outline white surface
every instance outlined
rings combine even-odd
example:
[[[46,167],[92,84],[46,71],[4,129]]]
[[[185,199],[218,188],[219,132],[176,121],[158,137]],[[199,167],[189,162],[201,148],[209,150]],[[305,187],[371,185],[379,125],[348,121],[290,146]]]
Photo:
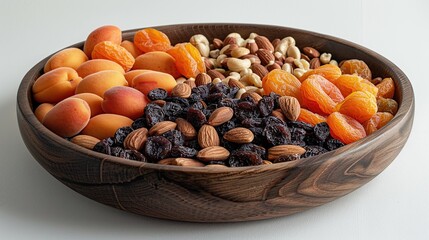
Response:
[[[0,168],[0,239],[225,239],[429,239],[429,183],[428,176],[429,163],[427,154],[428,126],[429,82],[427,61],[429,33],[427,29],[429,2],[425,1],[349,1],[262,1],[258,4],[241,1],[95,1],[0,1],[0,77],[0,113],[1,117],[0,132],[1,141]],[[99,204],[72,191],[50,176],[33,158],[26,149],[21,139],[16,122],[15,103],[17,89],[21,79],[30,68],[44,57],[66,46],[85,39],[90,31],[102,25],[113,24],[125,29],[158,25],[191,22],[243,22],[282,25],[310,30],[341,37],[365,46],[385,56],[401,68],[412,81],[416,97],[416,111],[413,131],[408,142],[396,160],[381,174],[365,186],[346,196],[326,205],[293,216],[262,221],[230,224],[197,224],[166,221],[133,215]]]

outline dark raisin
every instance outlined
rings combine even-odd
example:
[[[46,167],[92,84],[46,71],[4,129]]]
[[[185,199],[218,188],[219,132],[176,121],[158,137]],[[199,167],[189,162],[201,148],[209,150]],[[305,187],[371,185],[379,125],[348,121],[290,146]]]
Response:
[[[95,145],[93,148],[94,151],[110,155],[111,153],[111,147],[113,146],[113,142],[115,142],[110,138],[105,138],[107,139],[103,139],[96,144]]]
[[[132,123],[131,127],[134,129],[137,129],[145,127],[147,127],[146,120],[146,118],[142,117],[137,119]]]
[[[234,121],[230,120],[230,121],[224,123],[220,125],[215,127],[216,131],[217,129],[218,134],[222,136],[228,131],[236,127],[236,125]]]
[[[248,144],[244,144],[237,150],[248,151],[253,152],[260,156],[262,159],[266,159],[266,149],[264,147],[251,143],[246,143]]]
[[[161,135],[162,136],[166,138],[171,142],[173,146],[176,145],[183,145],[184,143],[184,139],[183,135],[180,131],[176,130],[171,130],[166,132]]]
[[[114,140],[116,145],[119,146],[123,146],[123,143],[125,139],[128,135],[128,134],[132,132],[134,130],[130,127],[126,126],[127,127],[122,127],[118,129],[117,130],[114,135]]]
[[[307,133],[304,129],[295,127],[291,128],[290,127],[291,139],[293,141],[303,141]]]
[[[308,132],[312,132],[313,130],[313,126],[307,123],[299,121],[288,121],[287,124],[290,128],[301,128]]]
[[[187,99],[179,97],[168,97],[165,99],[168,103],[169,102],[175,103],[180,105],[183,109],[189,107],[190,105],[189,101]]]
[[[198,129],[203,125],[205,124],[207,120],[205,115],[201,110],[193,108],[189,108],[187,112],[187,121],[191,123],[196,129]]]
[[[301,154],[301,158],[305,158],[318,155],[326,152],[328,151],[324,148],[320,146],[314,145],[310,145],[312,146],[305,146],[306,151],[302,156]]]
[[[272,116],[269,116],[264,119],[264,123],[266,126],[276,124],[280,124],[284,125],[285,124],[284,121],[276,117]]]
[[[226,95],[228,92],[229,87],[226,85],[220,82],[221,83],[213,84],[210,88],[210,93],[222,93]]]
[[[195,139],[193,140],[189,140],[184,142],[184,146],[195,149],[199,150],[200,148],[200,147],[197,140]]]
[[[220,107],[224,106],[232,108],[235,108],[237,104],[237,100],[230,98],[226,98],[222,99],[219,103]]]
[[[235,108],[234,110],[234,114],[239,120],[243,120],[249,118],[254,118],[258,116],[257,109],[257,107],[255,103],[251,102],[243,101],[245,102],[239,102]]]
[[[226,93],[227,97],[232,98],[234,98],[236,94],[239,90],[239,88],[237,87],[231,87],[231,89],[230,87]]]
[[[263,126],[263,119],[259,118],[248,118],[241,121],[242,128],[243,127],[249,128],[252,127],[259,127]]]
[[[265,137],[269,144],[273,145],[271,146],[286,144],[290,144],[291,142],[291,135],[289,130],[285,125],[281,124],[274,124],[270,125],[267,125],[264,130],[263,135],[264,133]]]
[[[167,96],[167,91],[163,89],[159,88],[155,88],[149,92],[147,96],[151,101],[158,100],[162,100],[166,98]]]
[[[190,93],[192,94],[188,97],[188,101],[191,103],[194,103],[202,100],[201,96],[199,95],[201,94],[195,93]]]
[[[328,138],[330,139],[326,140],[325,145],[326,149],[330,151],[334,150],[340,147],[344,146],[344,142],[343,144],[340,140],[332,138]]]
[[[281,96],[273,92],[272,91],[269,95],[269,97],[273,98],[274,102],[274,109],[276,109],[280,108],[279,101],[278,101],[280,97]]]
[[[199,101],[192,103],[190,106],[190,107],[201,110],[205,108],[202,102],[203,101]]]
[[[170,155],[173,157],[179,157],[192,158],[196,156],[197,152],[197,150],[196,149],[183,146],[178,145],[172,147]]]
[[[164,121],[165,115],[164,111],[163,110],[159,105],[149,103],[145,108],[145,111],[144,111],[146,119],[147,126],[150,127],[151,127],[157,123],[160,122]]]
[[[183,109],[181,105],[177,103],[171,102],[166,102],[166,104],[162,107],[164,112],[167,117],[167,119],[171,121],[175,121],[175,119],[179,117],[182,112]]]
[[[134,160],[142,162],[147,162],[146,158],[143,154],[136,150],[125,150],[125,153],[126,151],[128,157],[127,158],[127,159]]]
[[[120,157],[124,158],[124,149],[120,147],[116,146],[117,147],[113,147],[112,146],[110,155],[113,156]]]
[[[222,138],[220,140],[220,145],[227,149],[227,150],[231,152],[239,148],[240,144],[234,143],[226,140]]]
[[[208,96],[209,92],[209,87],[206,85],[200,85],[200,86],[192,88],[191,93],[192,96],[192,93],[195,93],[200,96],[201,99],[205,99]]]
[[[249,129],[254,135],[254,140],[251,142],[258,145],[264,145],[265,141],[266,142],[264,137],[263,134],[264,129],[260,127],[250,127]]]
[[[286,162],[297,160],[301,159],[299,154],[292,154],[290,155],[283,155],[276,159],[271,162],[275,163]]]
[[[263,164],[263,160],[262,159],[258,154],[248,151],[234,151],[230,156],[228,160],[228,165],[231,167],[254,166]]]
[[[208,165],[214,164],[219,165],[225,165],[226,164],[225,161],[221,161],[213,160],[214,161],[209,161],[205,163]]]
[[[170,153],[172,146],[171,142],[166,138],[161,136],[150,136],[152,137],[148,137],[146,143],[145,141],[144,150],[144,155],[152,162],[156,162],[167,157]]]
[[[261,115],[262,116],[269,116],[272,112],[274,108],[274,100],[272,97],[268,96],[263,96],[261,100],[258,103],[258,108]]]
[[[328,136],[330,136],[330,130],[328,124],[325,122],[323,122],[315,125],[313,130],[314,134],[314,136],[318,139],[323,142],[327,139]]]

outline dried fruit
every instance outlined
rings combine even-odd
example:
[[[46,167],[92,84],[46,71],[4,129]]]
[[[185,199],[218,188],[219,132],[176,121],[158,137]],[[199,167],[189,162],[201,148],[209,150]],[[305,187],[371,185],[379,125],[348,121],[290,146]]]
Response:
[[[266,94],[273,92],[282,96],[292,96],[300,100],[300,92],[301,82],[292,74],[280,69],[275,69],[267,74],[262,81],[262,85],[264,90]]]
[[[145,141],[144,150],[144,155],[149,158],[152,162],[156,162],[167,157],[170,153],[172,146],[171,142],[166,138],[161,136],[151,136],[153,137],[148,137],[146,143]]]
[[[205,65],[203,60],[197,48],[195,48],[192,44],[188,43],[181,43],[176,45],[167,51],[176,61],[176,66],[178,71],[183,75],[188,78],[195,78],[198,74],[206,72]]]
[[[322,122],[326,122],[326,118],[316,113],[314,113],[306,109],[302,108],[300,109],[300,113],[297,119],[299,121],[300,121],[313,125],[315,125]]]
[[[338,112],[334,112],[328,116],[327,121],[331,131],[331,135],[336,138],[347,144],[354,142],[366,136],[365,128],[356,120],[348,116]]]
[[[388,112],[394,115],[397,113],[398,109],[398,103],[393,99],[388,99],[381,97],[380,96],[377,100],[377,104],[378,112]]]
[[[147,52],[158,51],[166,51],[171,48],[171,44],[169,39],[168,36],[161,32],[155,29],[151,28],[145,28],[147,29],[140,30],[135,33],[134,38],[134,43],[136,47],[140,50],[145,53]]]
[[[371,93],[366,91],[357,91],[353,92],[349,95],[341,102],[335,107],[335,111],[337,111],[348,116],[352,117],[361,123],[371,118],[377,111],[377,104],[375,96]]]
[[[344,97],[346,97],[351,93],[355,91],[367,91],[371,93],[375,96],[377,96],[378,92],[378,88],[373,84],[369,81],[357,75],[342,74],[335,82],[335,84],[341,92]]]
[[[231,167],[236,167],[251,166],[262,165],[263,161],[261,157],[257,154],[253,152],[239,150],[232,153],[228,160],[228,165]]]
[[[304,73],[299,79],[302,82],[308,78],[310,76],[314,74],[319,75],[323,77],[333,83],[335,82],[337,78],[341,76],[341,69],[336,66],[332,64],[326,64],[313,69],[312,69]]]
[[[124,71],[128,71],[133,67],[135,60],[131,53],[130,53],[123,47],[119,45],[109,41],[103,41],[94,46],[94,48],[91,55],[93,60],[94,59],[105,59],[113,61],[121,65],[124,70]]]
[[[367,135],[372,134],[372,133],[386,125],[394,116],[390,113],[386,112],[378,112],[372,116],[369,120],[363,123],[363,125],[365,129]]]
[[[395,86],[394,82],[392,78],[384,78],[380,83],[375,86],[378,88],[378,93],[377,97],[389,98],[393,98],[394,96],[395,90]]]
[[[372,79],[372,75],[371,71],[365,62],[361,60],[353,59],[349,59],[351,60],[346,60],[341,63],[340,68],[342,73],[345,74],[356,74],[361,77],[365,79],[370,80]]]

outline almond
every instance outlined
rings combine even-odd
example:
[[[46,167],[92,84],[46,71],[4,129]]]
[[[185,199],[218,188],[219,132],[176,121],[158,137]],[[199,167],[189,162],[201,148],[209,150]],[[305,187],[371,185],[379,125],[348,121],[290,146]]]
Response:
[[[220,146],[211,146],[213,147],[208,147],[203,149],[198,152],[197,157],[200,160],[204,162],[213,161],[222,161],[228,159],[229,155],[230,155],[229,151],[225,148]]]
[[[210,116],[207,123],[213,126],[217,126],[222,124],[232,119],[234,112],[232,108],[228,107],[222,107],[215,109]]]
[[[171,95],[176,97],[187,98],[191,95],[191,86],[186,83],[180,83],[182,84],[177,84],[171,91]],[[187,81],[189,81],[188,79]]]
[[[169,121],[163,121],[155,124],[155,125],[151,127],[149,131],[149,135],[160,135],[168,131],[173,130],[175,129],[177,125],[175,122]]]
[[[251,66],[251,68],[252,72],[256,74],[262,79],[266,76],[269,72],[266,67],[265,67],[262,65],[257,63],[253,63]]]
[[[223,41],[221,39],[215,38],[213,40],[213,49],[221,49],[223,46]]]
[[[305,153],[306,151],[305,149],[299,146],[295,145],[278,145],[268,149],[268,160],[274,160],[280,157],[280,156],[295,155],[301,155]]]
[[[176,165],[180,166],[189,167],[203,167],[206,165],[194,159],[188,158],[177,158],[175,159]]]
[[[246,128],[241,127],[237,127],[230,130],[224,134],[223,138],[228,141],[241,144],[253,142],[254,136],[253,132]]]
[[[206,73],[201,73],[196,76],[195,81],[196,86],[204,85],[212,82],[212,78]]]
[[[275,69],[281,69],[281,67],[278,63],[274,62],[275,63],[271,63],[266,66],[266,67],[268,71],[271,71]]]
[[[292,121],[296,121],[300,113],[300,105],[298,101],[295,97],[287,96],[283,96],[279,98],[279,104],[282,111],[285,117]]]
[[[124,141],[124,148],[127,149],[131,149],[139,151],[143,148],[145,142],[146,142],[148,135],[148,130],[145,128],[140,128],[133,131],[129,134],[127,136]]]
[[[206,69],[213,69],[214,67],[214,63],[212,59],[205,57],[203,58]]]
[[[206,124],[201,127],[198,133],[198,142],[201,147],[201,148],[205,148],[213,146],[217,146],[220,145],[220,140],[218,134],[216,130],[213,126],[209,125]]]
[[[158,164],[165,165],[177,165],[176,158],[165,158],[167,159],[163,159],[157,162]]]
[[[321,63],[319,58],[315,58],[311,59],[309,63],[310,63],[310,69],[315,69],[319,67],[320,67]]]
[[[236,87],[240,88],[240,89],[245,87],[246,86],[239,81],[235,79],[233,79],[231,78],[228,82],[228,86],[231,87]]]
[[[281,109],[276,109],[272,111],[271,116],[277,117],[278,118],[285,122],[286,122],[286,119],[284,115],[283,114]]]
[[[166,103],[166,101],[164,100],[158,99],[150,102],[154,104],[155,104],[161,107],[163,107]]]
[[[190,88],[191,89],[195,87],[196,87],[196,83],[194,79],[188,79],[184,81],[184,84],[188,85]],[[188,98],[190,95],[189,93],[189,95]],[[186,98],[185,96],[184,98]]]
[[[246,44],[246,48],[249,49],[249,50],[251,54],[255,54],[256,52],[259,48],[254,39],[249,39]]]
[[[256,36],[255,39],[254,39],[260,50],[261,49],[265,49],[271,52],[274,52],[274,47],[273,45],[267,37],[263,36]]]
[[[305,54],[311,58],[318,58],[320,55],[320,53],[315,49],[311,47],[304,47],[303,50],[304,54]]]
[[[69,140],[78,145],[88,149],[92,150],[97,143],[101,141],[99,139],[89,135],[78,135]]]
[[[260,60],[262,65],[265,65],[263,66],[270,64],[270,63],[275,61],[275,57],[274,56],[269,50],[263,49],[259,49],[256,53]]]
[[[178,130],[182,133],[186,140],[190,140],[195,138],[197,135],[197,133],[195,129],[192,125],[191,123],[190,123],[186,120],[182,118],[177,118],[175,121],[177,125],[177,130]]]
[[[252,98],[253,102],[257,104],[262,98],[262,96],[255,92],[246,92],[242,94],[240,98],[242,99],[248,97]]]
[[[210,79],[220,78],[221,80],[225,78],[225,76],[221,73],[218,71],[214,70],[210,70],[206,73],[212,78]]]

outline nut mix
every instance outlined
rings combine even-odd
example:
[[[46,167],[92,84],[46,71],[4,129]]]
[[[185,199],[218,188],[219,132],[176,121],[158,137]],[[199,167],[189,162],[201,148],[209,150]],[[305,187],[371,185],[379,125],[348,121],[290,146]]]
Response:
[[[337,62],[330,53],[322,52],[310,46],[299,47],[293,37],[271,39],[252,32],[246,39],[238,33],[230,33],[223,40],[219,38],[209,39],[201,34],[193,35],[189,41],[172,45],[167,35],[153,28],[136,31],[133,42],[122,40],[121,30],[114,26],[103,26],[90,33],[82,50],[77,48],[64,49],[53,55],[44,66],[44,74],[37,79],[33,86],[33,98],[38,104],[34,114],[45,126],[58,135],[86,148],[109,155],[145,162],[190,167],[219,166],[240,167],[293,161],[327,152],[358,140],[372,133],[387,124],[397,112],[398,104],[394,99],[395,85],[391,78],[373,77],[370,68],[362,60],[350,59]]]

